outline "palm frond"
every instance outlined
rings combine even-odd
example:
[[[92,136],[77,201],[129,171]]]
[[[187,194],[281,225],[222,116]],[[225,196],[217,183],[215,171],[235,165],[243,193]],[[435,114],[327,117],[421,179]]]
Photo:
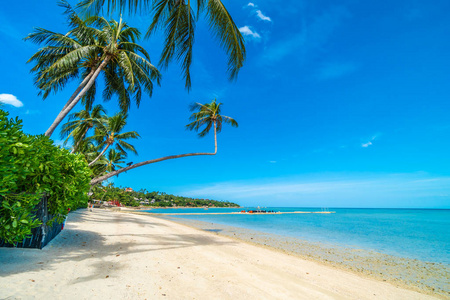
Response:
[[[217,39],[228,55],[228,70],[230,79],[235,79],[245,59],[246,53],[244,42],[244,40],[238,28],[235,24],[231,16],[223,4],[221,0],[208,0],[207,7],[207,15],[209,19],[210,27]]]

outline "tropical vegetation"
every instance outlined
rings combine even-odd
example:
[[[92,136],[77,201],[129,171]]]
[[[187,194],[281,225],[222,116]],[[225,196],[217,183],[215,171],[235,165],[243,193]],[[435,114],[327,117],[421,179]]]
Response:
[[[113,20],[107,21],[104,17],[92,16],[82,20],[68,3],[64,1],[60,3],[65,8],[71,30],[65,34],[57,33],[41,28],[36,28],[34,32],[28,35],[25,39],[44,46],[28,60],[36,65],[31,69],[35,74],[35,83],[44,99],[52,92],[56,92],[65,87],[70,81],[81,78],[81,82],[53,123],[46,132],[45,136],[51,136],[55,129],[75,106],[81,100],[91,106],[97,92],[96,81],[101,72],[105,80],[103,95],[105,100],[110,100],[113,96],[117,96],[120,109],[126,113],[132,100],[139,106],[144,91],[151,97],[153,89],[153,81],[160,83],[161,73],[150,63],[150,57],[146,50],[135,42],[140,38],[140,30],[129,26],[121,18],[119,22]]]
[[[128,189],[121,187],[115,187],[112,183],[105,186],[98,185],[92,188],[92,193],[90,197],[93,200],[117,202],[123,205],[136,207],[142,205],[152,207],[239,207],[238,204],[226,201],[220,201],[208,199],[193,198],[173,195],[156,191],[150,192],[144,189],[137,191],[128,188]]]
[[[221,131],[223,123],[238,127],[236,120],[221,114],[221,104],[215,101],[205,104],[196,103],[191,106],[192,115],[186,129],[198,132],[200,137],[206,136],[212,129],[214,133],[214,152],[200,152],[172,155],[136,163],[126,163],[128,152],[138,153],[128,140],[140,137],[136,131],[125,131],[130,106],[133,101],[138,107],[144,93],[152,95],[154,83],[160,84],[161,75],[157,68],[151,64],[148,52],[136,42],[140,39],[140,31],[121,20],[108,20],[93,13],[82,18],[63,0],[59,4],[65,8],[70,30],[64,34],[41,28],[37,28],[24,39],[42,46],[28,61],[34,65],[31,70],[35,76],[35,84],[44,99],[65,88],[74,80],[80,83],[44,135],[34,136],[23,133],[20,119],[8,119],[8,113],[0,109],[0,239],[10,243],[17,243],[30,235],[32,229],[42,224],[34,214],[35,207],[45,196],[48,200],[52,221],[62,222],[70,209],[86,206],[88,190],[92,189],[93,196],[103,191],[103,197],[114,199],[128,205],[134,205],[143,197],[151,198],[155,206],[237,206],[233,203],[183,197],[154,192],[125,193],[111,186],[95,185],[134,168],[170,159],[202,155],[217,155],[217,134]],[[227,53],[230,79],[236,78],[245,58],[244,40],[227,10],[219,0],[198,0],[193,8],[190,1],[156,0],[127,1],[101,0],[85,0],[78,6],[90,11],[98,11],[107,3],[110,12],[116,8],[122,11],[127,7],[128,12],[134,13],[140,8],[149,7],[152,20],[147,32],[147,37],[160,28],[164,28],[165,40],[159,65],[165,69],[174,58],[180,62],[187,90],[191,87],[190,67],[192,62],[195,23],[203,11],[207,15],[211,30]],[[93,105],[99,90],[98,78],[101,74],[104,80],[102,95],[105,101],[117,98],[120,112],[108,117],[102,105]],[[67,145],[72,142],[71,151],[55,146],[49,138],[58,126],[81,100],[84,110],[69,115],[68,122],[61,128],[61,135]]]
[[[221,0],[199,0],[195,1],[161,0],[83,0],[78,6],[91,13],[97,14],[105,9],[109,13],[115,12],[146,15],[152,19],[146,34],[147,38],[159,29],[163,30],[165,39],[159,65],[165,69],[175,57],[181,67],[185,81],[185,85],[188,90],[191,86],[190,68],[193,57],[193,50],[196,22],[202,14],[206,18],[213,36],[228,55],[228,71],[230,79],[235,79],[244,62],[246,54],[244,39],[230,14]]]
[[[125,140],[132,139],[136,139],[140,136],[136,131],[122,132],[126,124],[128,115],[120,112],[115,115],[111,117],[106,118],[104,121],[99,123],[95,130],[95,134],[93,138],[96,139],[100,147],[104,147],[97,157],[89,163],[89,166],[92,166],[106,151],[110,146],[115,145],[116,149],[122,154],[126,156],[126,152],[127,150],[137,154],[136,148]]]
[[[203,137],[207,135],[212,128],[214,132],[215,150],[214,152],[200,152],[166,156],[160,158],[148,160],[134,164],[128,166],[108,173],[91,180],[91,184],[94,185],[119,174],[138,167],[166,160],[192,156],[209,155],[217,155],[217,133],[221,132],[223,123],[227,123],[234,127],[238,127],[238,123],[233,118],[226,116],[220,114],[222,103],[217,103],[215,98],[211,103],[204,104],[194,103],[191,107],[192,114],[190,118],[192,122],[185,126],[189,130],[194,130],[198,132],[202,127],[203,129],[198,133],[199,137]]]
[[[61,138],[65,140],[65,144],[67,144],[68,140],[72,138],[74,145],[72,149],[71,153],[75,153],[79,149],[82,142],[86,142],[86,138],[90,130],[96,127],[99,127],[103,120],[107,118],[106,114],[106,110],[101,105],[97,105],[90,109],[89,105],[85,104],[85,109],[75,113],[69,114],[69,121],[65,124],[63,126],[61,130]]]
[[[53,141],[43,135],[36,136],[25,134],[22,130],[21,120],[8,118],[8,113],[0,109],[0,239],[12,244],[19,242],[30,235],[33,228],[41,225],[41,221],[35,218],[34,209],[44,196],[48,198],[48,211],[53,217],[49,222],[57,221],[61,224],[70,209],[87,206],[87,194],[91,177],[91,172],[83,155],[72,154],[67,150],[53,145]]]

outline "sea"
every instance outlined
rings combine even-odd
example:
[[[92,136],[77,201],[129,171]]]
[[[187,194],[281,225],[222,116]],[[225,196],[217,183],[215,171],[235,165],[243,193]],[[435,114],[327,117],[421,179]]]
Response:
[[[237,212],[259,209],[253,206],[243,208],[212,208],[206,209],[200,208],[154,209],[147,211],[152,213],[171,214],[173,218],[189,219],[216,224],[220,224],[272,234],[291,237],[312,242],[318,242],[328,245],[335,245],[358,249],[371,250],[391,255],[430,262],[450,264],[450,210],[446,209],[383,209],[339,208],[268,207],[260,208],[260,209],[278,212],[286,212],[303,211],[307,212],[322,211],[328,211],[333,213],[325,214],[216,214],[215,213]],[[181,213],[202,213],[193,215],[176,215]]]

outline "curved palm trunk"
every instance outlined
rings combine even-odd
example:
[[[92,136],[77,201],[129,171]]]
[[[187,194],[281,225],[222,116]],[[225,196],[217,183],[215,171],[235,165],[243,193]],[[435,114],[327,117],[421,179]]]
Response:
[[[90,183],[92,185],[94,185],[112,177],[126,171],[142,166],[162,161],[167,160],[179,158],[192,156],[209,155],[216,155],[217,153],[217,140],[216,123],[214,120],[214,130],[215,148],[215,152],[213,153],[190,153],[177,155],[173,155],[159,158],[138,163],[132,165],[115,171],[99,177],[92,179]]]
[[[81,99],[86,93],[93,84],[103,68],[105,67],[110,59],[110,57],[106,57],[103,61],[95,71],[92,76],[76,97],[62,110],[52,124],[48,129],[44,135],[50,137],[56,128],[73,108]]]
[[[86,76],[75,91],[69,99],[61,111],[60,114],[66,109],[79,93],[82,89],[87,83],[95,72],[95,69],[92,69],[90,73]]]
[[[103,150],[93,161],[88,164],[88,166],[90,166],[94,164],[97,160],[101,158],[106,151],[111,145],[112,144],[108,144]]]
[[[76,150],[83,140],[90,128],[91,127],[87,127],[84,133],[80,138],[80,139],[76,144],[73,149],[72,148],[71,154],[75,153]]]
[[[92,77],[95,71],[95,69],[93,69],[80,84],[73,94],[71,96],[63,108],[58,115],[55,120],[57,119],[64,118],[63,114],[66,109],[72,102],[80,92],[83,88],[89,81]],[[52,128],[53,124],[52,125],[46,132],[45,135],[50,137],[54,130],[48,131]]]

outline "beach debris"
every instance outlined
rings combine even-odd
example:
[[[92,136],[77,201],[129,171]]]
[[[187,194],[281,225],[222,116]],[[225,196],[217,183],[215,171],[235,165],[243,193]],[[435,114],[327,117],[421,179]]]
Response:
[[[107,274],[105,278],[109,278],[109,274],[108,276]]]
[[[30,280],[31,282],[35,282],[35,280],[31,279]]]
[[[120,256],[120,254],[117,254],[116,257]]]

